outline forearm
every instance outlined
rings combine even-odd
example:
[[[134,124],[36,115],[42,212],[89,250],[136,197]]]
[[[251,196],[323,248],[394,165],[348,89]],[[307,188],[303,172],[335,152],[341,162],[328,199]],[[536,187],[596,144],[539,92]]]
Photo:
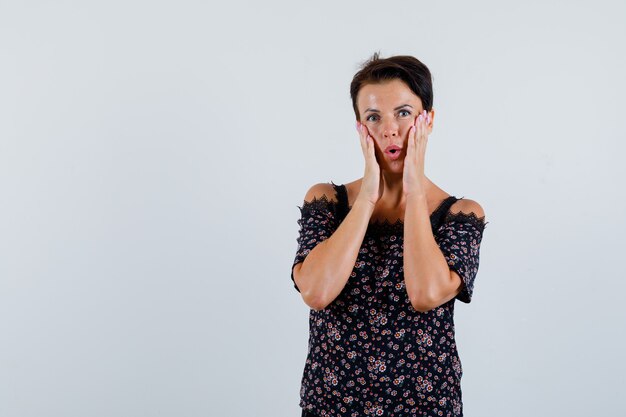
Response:
[[[332,235],[314,247],[309,253],[302,264],[298,273],[299,279],[298,286],[306,303],[313,308],[319,310],[324,308],[334,300],[341,292],[345,286],[354,268],[367,228],[374,206],[368,202],[357,200],[339,226]]]
[[[407,292],[412,305],[417,311],[423,311],[437,298],[441,287],[447,285],[450,278],[449,268],[445,258],[434,238],[430,219],[430,215],[425,196],[417,195],[408,195],[406,205],[404,227],[404,251],[403,256],[404,278]]]

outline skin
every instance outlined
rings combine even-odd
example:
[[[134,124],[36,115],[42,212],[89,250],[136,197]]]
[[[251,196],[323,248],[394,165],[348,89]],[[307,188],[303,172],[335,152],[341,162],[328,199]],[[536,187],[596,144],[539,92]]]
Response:
[[[430,215],[449,194],[442,190],[426,177],[424,170],[428,137],[432,132],[435,113],[434,109],[424,110],[421,100],[400,78],[381,83],[369,84],[362,87],[357,97],[357,107],[359,111],[357,126],[366,167],[364,177],[358,181],[358,200],[372,205],[372,217],[386,219],[403,218],[404,228],[404,272],[406,288],[414,308],[419,311],[428,311],[454,298],[462,289],[462,281],[459,275],[450,269],[432,233]],[[478,203],[464,198],[453,205],[451,211],[463,209],[483,216],[484,212]],[[397,145],[402,148],[400,157],[394,160],[384,151],[388,145]]]
[[[363,177],[346,185],[350,210],[335,232],[310,251],[305,261],[294,266],[294,279],[306,304],[316,310],[324,309],[340,294],[351,274],[369,223],[373,221],[402,219],[404,225],[404,248],[403,265],[406,288],[410,302],[417,311],[426,312],[454,298],[462,288],[462,281],[458,274],[450,269],[432,233],[430,215],[449,194],[430,181],[424,173],[425,157],[428,138],[433,129],[434,111],[424,112],[421,101],[402,80],[395,79],[386,82],[362,86],[357,97],[358,118],[357,125],[362,150],[365,161],[365,172]],[[484,216],[483,209],[474,201],[465,198],[454,203],[449,210],[454,213],[462,212]],[[305,197],[305,201],[335,194],[331,184],[320,183],[311,187]],[[393,160],[383,152],[391,143],[402,147],[400,159]]]
[[[444,194],[444,198],[449,196],[424,175],[424,164],[427,139],[433,128],[435,109],[425,112],[420,98],[414,94],[404,82],[397,78],[383,83],[364,85],[357,96],[357,106],[359,110],[359,118],[357,124],[362,148],[366,162],[366,172],[359,185],[359,198],[378,206],[377,214],[384,218],[386,214],[401,214],[397,218],[401,218],[406,204],[406,196],[412,194],[432,195],[437,198]],[[402,148],[401,157],[394,161],[383,151],[386,147],[395,144]]]

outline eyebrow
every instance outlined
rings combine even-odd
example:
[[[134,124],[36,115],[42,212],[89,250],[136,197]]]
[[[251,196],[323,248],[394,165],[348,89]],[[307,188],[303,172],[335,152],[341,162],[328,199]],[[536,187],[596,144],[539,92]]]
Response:
[[[398,110],[404,107],[409,107],[414,108],[410,105],[408,104],[404,104],[400,106],[399,106],[394,109],[394,111]],[[370,108],[369,108],[365,110],[365,113],[370,112],[379,112],[379,110]]]

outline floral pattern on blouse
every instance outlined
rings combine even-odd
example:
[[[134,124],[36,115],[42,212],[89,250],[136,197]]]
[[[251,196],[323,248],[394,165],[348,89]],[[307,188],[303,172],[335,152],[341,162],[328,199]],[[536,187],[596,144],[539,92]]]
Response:
[[[451,269],[457,272],[464,282],[463,289],[456,297],[440,306],[423,313],[413,309],[406,292],[403,273],[403,222],[375,222],[369,224],[353,270],[343,290],[332,303],[320,311],[310,310],[308,351],[301,383],[300,406],[308,413],[322,417],[361,417],[384,416],[404,417],[429,416],[463,416],[461,388],[462,366],[455,343],[454,310],[455,299],[470,303],[479,264],[479,249],[486,222],[474,214],[447,212],[440,224],[434,231],[434,237]],[[340,223],[338,202],[322,196],[304,204],[300,209],[298,245],[293,266],[303,261],[315,246],[332,235]],[[292,266],[292,279],[295,289],[299,291],[294,279]]]

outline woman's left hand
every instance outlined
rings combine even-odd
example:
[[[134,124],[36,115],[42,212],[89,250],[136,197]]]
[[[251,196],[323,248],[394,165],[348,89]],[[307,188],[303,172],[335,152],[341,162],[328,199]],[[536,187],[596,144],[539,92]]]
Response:
[[[424,110],[416,119],[415,123],[409,131],[408,145],[407,152],[404,163],[403,178],[403,193],[407,196],[410,194],[425,195],[425,188],[426,184],[424,172],[424,166],[426,147],[427,145],[431,119],[429,114]]]

